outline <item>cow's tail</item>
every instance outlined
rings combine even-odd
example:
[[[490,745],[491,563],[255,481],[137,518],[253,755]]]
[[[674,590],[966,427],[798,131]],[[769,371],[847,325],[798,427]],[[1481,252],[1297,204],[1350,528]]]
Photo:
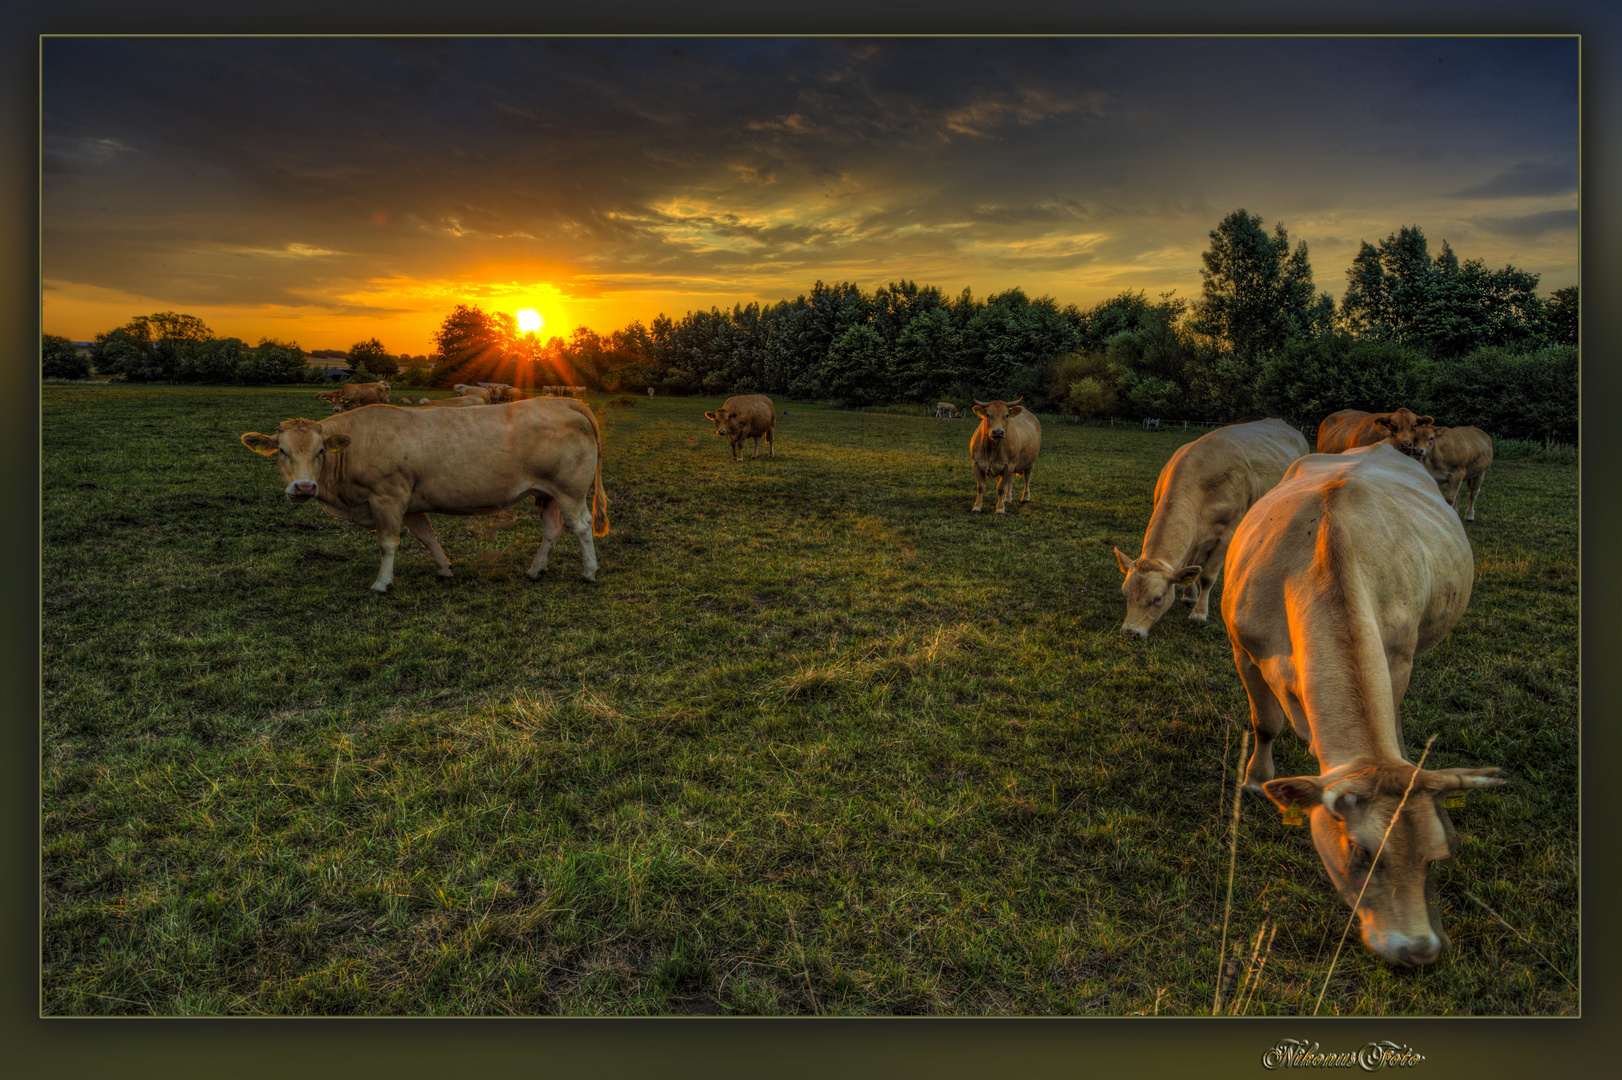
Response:
[[[582,405],[582,409],[591,420],[597,445],[596,463],[592,506],[593,518],[593,532],[595,536],[604,536],[609,532],[608,501],[601,479],[602,445],[600,424],[595,414],[589,406]]]

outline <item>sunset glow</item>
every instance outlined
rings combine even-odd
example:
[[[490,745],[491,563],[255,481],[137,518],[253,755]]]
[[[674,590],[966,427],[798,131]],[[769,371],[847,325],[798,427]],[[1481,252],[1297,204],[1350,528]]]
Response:
[[[544,325],[544,320],[538,312],[531,308],[524,308],[515,313],[519,330],[524,333],[532,333],[540,331]]]

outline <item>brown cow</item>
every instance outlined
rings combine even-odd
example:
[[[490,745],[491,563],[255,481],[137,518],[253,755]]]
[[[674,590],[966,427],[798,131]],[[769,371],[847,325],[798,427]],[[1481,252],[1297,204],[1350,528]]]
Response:
[[[1115,548],[1117,563],[1125,577],[1121,589],[1127,600],[1127,613],[1119,631],[1127,637],[1145,639],[1152,625],[1170,608],[1182,583],[1185,603],[1193,605],[1191,620],[1207,622],[1211,592],[1221,572],[1233,530],[1253,503],[1277,484],[1290,465],[1310,451],[1303,434],[1282,420],[1271,419],[1220,428],[1178,448],[1159,475],[1153,496],[1153,511],[1143,540],[1142,555],[1134,560]]]
[[[1429,901],[1429,862],[1452,857],[1453,831],[1440,797],[1445,791],[1502,784],[1497,768],[1418,769],[1405,755],[1399,712],[1415,659],[1439,643],[1462,616],[1471,592],[1474,559],[1462,526],[1422,466],[1383,442],[1333,455],[1309,455],[1294,463],[1280,484],[1254,505],[1236,530],[1229,552],[1228,580],[1221,606],[1238,671],[1249,699],[1257,745],[1246,769],[1245,788],[1264,793],[1283,809],[1298,807],[1309,813],[1313,842],[1337,890],[1360,919],[1363,943],[1388,962],[1420,966],[1434,961],[1449,942]],[[1318,759],[1320,774],[1275,779],[1271,745],[1288,721]]]
[[[958,409],[953,403],[947,402],[939,402],[935,409],[934,418],[946,418],[957,419],[961,416]]]
[[[1493,461],[1493,442],[1482,429],[1472,427],[1432,427],[1434,437],[1423,460],[1427,470],[1447,491],[1446,498],[1449,505],[1456,507],[1461,484],[1467,481],[1469,485],[1469,502],[1465,520],[1475,521],[1474,507],[1484,474]]]
[[[718,410],[705,412],[704,416],[715,423],[717,435],[729,440],[734,462],[742,462],[741,448],[745,439],[754,439],[751,460],[757,459],[762,436],[767,443],[770,458],[775,456],[773,436],[776,414],[774,403],[766,395],[752,394],[730,397]]]
[[[1388,441],[1397,449],[1411,456],[1421,457],[1428,434],[1423,430],[1434,422],[1430,416],[1419,416],[1404,406],[1390,413],[1372,414],[1353,409],[1342,410],[1328,416],[1319,426],[1316,447],[1317,453],[1338,453],[1350,448]]]
[[[383,558],[372,590],[385,593],[390,583],[402,523],[428,548],[441,577],[451,577],[451,569],[426,515],[432,513],[467,515],[492,513],[533,495],[541,515],[543,539],[527,575],[533,579],[547,567],[549,553],[564,524],[570,525],[582,547],[585,580],[594,581],[597,565],[592,536],[608,532],[607,500],[601,481],[601,432],[590,409],[578,402],[535,400],[471,410],[461,416],[435,409],[365,408],[316,422],[305,419],[283,420],[274,435],[245,432],[240,441],[262,455],[275,455],[287,497],[296,503],[316,499],[330,515],[376,530]]]
[[[1021,503],[1030,501],[1030,476],[1041,445],[1041,424],[1034,414],[1020,405],[1022,397],[1012,402],[975,400],[972,411],[983,420],[971,435],[970,444],[971,465],[976,479],[976,496],[971,512],[981,512],[985,480],[996,477],[996,513],[1005,513],[1016,476],[1024,476]]]
[[[391,387],[387,381],[366,383],[347,383],[330,392],[318,392],[318,396],[330,401],[333,405],[333,412],[340,413],[369,404],[387,404]]]

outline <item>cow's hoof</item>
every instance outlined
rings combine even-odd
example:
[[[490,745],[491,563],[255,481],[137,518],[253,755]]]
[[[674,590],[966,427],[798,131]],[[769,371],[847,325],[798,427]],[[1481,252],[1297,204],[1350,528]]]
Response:
[[[596,579],[594,574],[582,574],[581,580],[585,583],[592,584],[596,584]]]
[[[1191,622],[1204,623],[1208,622],[1208,613],[1191,612],[1189,617]]]
[[[447,569],[437,571],[437,576],[441,578],[451,578],[454,576],[452,570]]]
[[[1002,507],[998,507],[994,512],[997,514],[1006,514],[1006,508]]]
[[[971,506],[971,512],[976,513],[981,513],[983,509],[979,506]]]
[[[538,580],[545,571],[544,567],[539,570],[531,571],[526,571],[526,575],[531,581]]]
[[[378,595],[382,595],[386,594],[388,586],[384,585],[373,584],[370,588],[371,592]]]

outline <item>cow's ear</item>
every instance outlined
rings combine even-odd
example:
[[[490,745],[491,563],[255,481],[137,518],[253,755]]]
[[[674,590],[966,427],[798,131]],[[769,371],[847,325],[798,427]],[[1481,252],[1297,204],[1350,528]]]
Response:
[[[981,403],[976,402],[972,408],[972,411],[978,416],[985,418],[986,414]]]
[[[1023,406],[1019,405],[1010,405],[1007,410],[1007,415],[1010,417],[1018,415],[1024,411]]]
[[[1381,415],[1373,418],[1376,424],[1390,430],[1395,430],[1395,422],[1388,416]]]
[[[1319,778],[1308,776],[1287,777],[1266,781],[1263,786],[1265,793],[1283,810],[1296,806],[1310,808],[1321,803],[1322,793]]]
[[[717,414],[713,411],[706,411],[704,414],[705,418],[713,422],[717,420]]]
[[[1416,426],[1424,426],[1434,424],[1434,419],[1430,416],[1424,416],[1417,419]]]
[[[1113,549],[1119,568],[1123,574],[1130,574],[1134,564],[1134,560],[1128,557],[1117,548]]]
[[[1182,568],[1174,572],[1171,576],[1172,581],[1178,583],[1185,582],[1201,573],[1202,567],[1198,565],[1191,565]]]
[[[351,444],[351,436],[344,434],[335,434],[326,437],[323,443],[326,450],[333,453],[339,452]]]
[[[247,447],[262,455],[268,455],[276,453],[279,448],[279,439],[275,436],[269,436],[254,432],[249,432],[241,435],[240,440]]]

